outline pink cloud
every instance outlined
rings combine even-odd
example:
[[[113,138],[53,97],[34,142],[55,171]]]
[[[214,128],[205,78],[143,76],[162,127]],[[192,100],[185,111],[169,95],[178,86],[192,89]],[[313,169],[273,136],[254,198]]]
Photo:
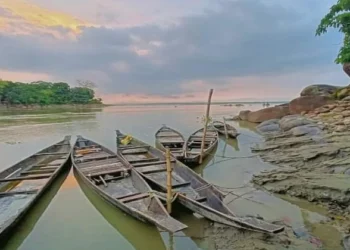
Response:
[[[27,72],[9,71],[0,69],[0,79],[7,80],[16,81],[27,82],[31,82],[40,80],[47,81],[51,81],[52,79],[53,78],[49,75],[44,73],[35,73]]]

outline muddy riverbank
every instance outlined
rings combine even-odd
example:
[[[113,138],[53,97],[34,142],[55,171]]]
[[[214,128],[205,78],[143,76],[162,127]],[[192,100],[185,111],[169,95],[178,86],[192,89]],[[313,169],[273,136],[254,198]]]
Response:
[[[275,169],[262,172],[254,176],[253,183],[270,192],[300,198],[326,208],[326,215],[328,219],[322,223],[336,228],[342,232],[345,238],[350,232],[350,139],[349,118],[350,102],[338,102],[307,112],[303,112],[303,116],[298,115],[288,116],[278,120],[267,121],[257,127],[264,135],[265,141],[253,147],[253,151],[257,153],[264,161],[276,165]]]

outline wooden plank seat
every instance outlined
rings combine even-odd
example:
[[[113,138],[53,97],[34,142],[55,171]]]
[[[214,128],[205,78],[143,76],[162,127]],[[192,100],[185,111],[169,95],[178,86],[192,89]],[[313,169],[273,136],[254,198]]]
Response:
[[[152,162],[138,163],[132,164],[134,168],[135,167],[140,167],[149,166],[153,165],[166,164],[166,161],[155,161],[157,162]],[[173,163],[176,161],[173,159],[171,159],[171,162]]]
[[[95,177],[103,175],[115,174],[125,172],[125,169],[113,169],[115,170],[104,171],[86,174],[90,177]]]
[[[147,174],[159,172],[163,172],[166,171],[166,165],[162,164],[163,165],[149,166],[144,167],[140,168],[139,166],[138,171],[141,172],[143,174]]]
[[[40,190],[38,189],[34,189],[32,190],[16,191],[0,192],[0,197],[3,197],[17,195],[33,194],[35,194]]]
[[[147,198],[149,197],[149,194],[147,193],[142,193],[134,195],[124,198],[120,199],[119,200],[124,203],[128,203],[134,201]]]
[[[172,188],[176,188],[186,186],[188,186],[192,183],[188,182],[184,182],[182,183],[173,184],[172,187]]]
[[[122,151],[126,150],[135,149],[145,148],[149,148],[151,146],[145,145],[143,146],[119,146],[118,150],[122,150]]]
[[[129,159],[128,161],[131,163],[141,163],[148,162],[159,161],[159,158],[157,157],[152,157],[152,158],[136,159]]]
[[[45,179],[51,177],[51,174],[40,174],[36,175],[30,175],[23,177],[17,177],[4,179],[0,179],[0,182],[8,182],[15,181],[30,180],[41,179]]]
[[[32,155],[35,156],[42,156],[57,155],[66,155],[70,152],[54,152],[50,153],[39,153]]]
[[[46,169],[34,170],[30,170],[21,172],[21,175],[34,174],[52,173],[55,171],[56,171],[57,168],[53,169]]]
[[[120,161],[118,159],[114,158],[107,158],[109,159],[105,159],[93,161],[79,163],[79,169],[83,169],[91,167],[94,167],[98,165],[102,165],[111,164],[120,163]]]
[[[53,164],[51,163],[47,163],[49,164],[39,164],[32,166],[35,167],[53,167],[57,166],[57,167],[61,166],[61,163],[57,163]]]
[[[78,158],[74,161],[77,163],[84,162],[88,162],[92,161],[101,160],[115,158],[118,156],[114,155],[110,155],[108,156],[104,156],[92,157],[83,159],[85,158],[81,157],[83,158]]]
[[[119,163],[113,163],[101,165],[97,165],[89,167],[81,168],[82,173],[93,172],[104,170],[111,169],[117,169],[124,168],[124,165],[122,163],[118,162]]]
[[[143,149],[142,148],[138,149],[131,149],[125,150],[123,151],[123,155],[139,154],[145,154],[149,151],[147,149]]]

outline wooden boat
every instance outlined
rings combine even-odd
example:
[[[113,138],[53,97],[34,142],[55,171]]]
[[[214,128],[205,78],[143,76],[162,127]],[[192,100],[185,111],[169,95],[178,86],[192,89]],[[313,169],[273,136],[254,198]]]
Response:
[[[225,123],[220,121],[214,121],[212,124],[212,125],[216,131],[218,131],[219,134],[226,135],[225,127]],[[239,134],[235,128],[231,125],[226,123],[226,127],[227,133],[230,138],[236,138]]]
[[[141,223],[137,220],[130,216],[124,216],[123,212],[116,208],[112,205],[108,203],[103,201],[101,197],[90,189],[81,179],[75,172],[75,175],[80,187],[85,195],[92,204],[100,213],[109,224],[114,228],[132,245],[135,250],[148,250],[152,249],[159,250],[166,250],[165,244],[157,228],[149,224]]]
[[[272,233],[282,232],[284,228],[252,217],[238,217],[224,204],[223,199],[224,195],[214,186],[209,183],[184,164],[172,157],[171,161],[172,165],[172,189],[175,194],[176,201],[188,209],[205,217],[211,220],[234,227]],[[117,130],[117,154],[121,155],[125,160],[129,162],[135,170],[153,186],[160,190],[157,194],[161,199],[165,197],[167,179],[166,164],[165,156],[163,152],[145,143],[134,138],[126,146],[121,143],[126,136]]]
[[[202,138],[204,133],[204,128],[201,128],[193,133],[188,139],[186,142],[185,148],[185,152],[183,162],[187,164],[192,166],[199,165],[201,149]],[[206,134],[205,143],[203,153],[203,159],[211,153],[216,149],[218,142],[218,132],[212,127],[208,126]]]
[[[160,150],[165,151],[167,146],[169,148],[172,155],[177,159],[181,161],[183,159],[184,155],[185,140],[181,133],[175,130],[164,125],[156,132],[155,136],[156,140],[156,145]]]
[[[170,217],[158,197],[154,196],[151,189],[146,182],[125,160],[108,149],[88,139],[78,136],[77,140],[73,149],[72,158],[74,169],[83,182],[104,199],[114,206],[142,221],[151,223],[164,230],[171,232],[179,231],[187,227],[187,226]]]
[[[28,212],[21,220],[16,228],[20,228],[20,230],[13,230],[10,237],[6,243],[5,248],[7,250],[15,250],[20,249],[20,247],[30,234],[31,234],[37,223],[50,204],[53,199],[56,195],[69,174],[70,171],[64,170],[57,178],[47,190],[40,198],[40,199]],[[70,162],[70,157],[69,160],[69,165],[71,165]],[[0,245],[2,246],[2,242]]]
[[[70,157],[71,149],[70,140],[70,136],[66,136],[63,140],[46,148],[31,156],[21,161],[0,173],[0,245],[5,244],[7,241],[10,235],[18,224],[26,214],[36,203],[41,196],[49,189],[51,185],[64,170],[68,170],[71,166]]]

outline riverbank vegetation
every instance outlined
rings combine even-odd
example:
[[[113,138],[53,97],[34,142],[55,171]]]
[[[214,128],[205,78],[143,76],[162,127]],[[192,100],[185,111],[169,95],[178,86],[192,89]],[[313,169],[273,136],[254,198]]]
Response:
[[[75,87],[70,87],[66,82],[58,82],[54,83],[42,81],[28,83],[5,81],[0,79],[0,104],[7,105],[38,105],[43,106],[52,105],[75,104],[102,104],[102,100],[99,98],[95,98],[95,94],[93,89],[85,86]]]

